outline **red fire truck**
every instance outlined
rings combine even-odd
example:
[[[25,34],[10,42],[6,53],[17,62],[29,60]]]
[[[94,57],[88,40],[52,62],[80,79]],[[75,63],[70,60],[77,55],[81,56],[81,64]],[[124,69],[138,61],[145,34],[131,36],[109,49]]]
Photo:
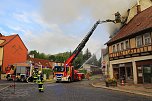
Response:
[[[14,64],[10,66],[9,65],[6,69],[6,79],[9,80],[22,81],[22,82],[25,81],[27,82],[30,81],[31,77],[32,79],[32,73],[33,73],[32,69],[33,69],[32,65],[28,63],[18,63]]]
[[[93,34],[94,31],[98,25],[99,24],[106,22],[110,22],[108,20],[106,21],[102,21],[98,20],[94,25],[90,31],[88,33],[77,47],[73,52],[70,57],[66,60],[63,66],[55,66],[54,69],[54,80],[56,80],[56,82],[65,81],[71,82],[72,81],[82,80],[84,78],[84,74],[83,73],[79,73],[79,71],[74,69],[74,66],[73,68],[72,63],[77,56],[82,50],[92,34]]]

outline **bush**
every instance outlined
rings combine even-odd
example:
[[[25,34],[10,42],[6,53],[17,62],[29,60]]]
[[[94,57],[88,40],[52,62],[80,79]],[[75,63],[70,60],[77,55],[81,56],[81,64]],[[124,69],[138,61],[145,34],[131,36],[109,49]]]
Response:
[[[107,87],[112,86],[117,86],[117,80],[113,78],[111,79],[112,78],[107,78],[105,81]]]
[[[52,71],[53,73],[52,69],[48,68],[43,68],[42,71],[43,74],[47,74],[46,75],[47,80],[51,74]]]
[[[105,82],[112,83],[116,83],[117,81],[118,80],[111,78],[113,79],[109,78],[105,80],[107,81]]]
[[[79,70],[80,73],[82,73],[86,74],[87,72],[87,70],[86,70],[82,69],[84,70]]]

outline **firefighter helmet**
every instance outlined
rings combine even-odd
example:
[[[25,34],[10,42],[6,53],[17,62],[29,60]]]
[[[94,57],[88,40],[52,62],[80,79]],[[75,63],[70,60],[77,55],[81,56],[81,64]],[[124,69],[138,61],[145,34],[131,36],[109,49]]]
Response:
[[[37,73],[41,74],[43,72],[40,71]]]

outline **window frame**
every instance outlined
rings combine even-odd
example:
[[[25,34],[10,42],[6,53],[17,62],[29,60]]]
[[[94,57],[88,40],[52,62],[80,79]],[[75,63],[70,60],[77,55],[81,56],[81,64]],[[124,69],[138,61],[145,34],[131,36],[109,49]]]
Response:
[[[113,45],[112,47],[113,53],[116,52],[116,45]]]
[[[125,46],[124,49],[129,49],[130,47],[130,45],[129,40],[125,40]],[[128,46],[126,43],[126,42],[128,42]]]
[[[120,48],[121,51],[125,50],[124,41],[120,43],[120,44],[121,50]],[[122,44],[123,44],[124,45],[122,45]],[[123,49],[122,47],[123,46]]]
[[[144,45],[148,45],[151,44],[151,36],[150,31],[149,33],[145,33],[143,36],[143,43]],[[148,43],[144,43],[147,41],[144,40],[149,39],[149,42]],[[148,36],[149,37],[146,36],[147,34]]]
[[[118,43],[116,44],[117,48],[116,47],[117,51],[120,51],[120,44]]]
[[[143,45],[143,39],[142,35],[138,35],[140,36],[136,36],[136,47],[142,47]],[[138,40],[140,42],[140,45],[138,45]],[[140,39],[138,39],[138,38],[139,38]]]

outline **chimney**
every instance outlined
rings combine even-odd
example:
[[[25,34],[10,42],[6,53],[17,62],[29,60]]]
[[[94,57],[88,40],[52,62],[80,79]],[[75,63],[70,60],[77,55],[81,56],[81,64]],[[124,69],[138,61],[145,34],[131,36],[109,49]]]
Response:
[[[28,56],[31,58],[34,58],[34,54],[32,54]]]
[[[141,6],[139,2],[139,0],[137,0],[137,13],[138,15],[141,11]]]

